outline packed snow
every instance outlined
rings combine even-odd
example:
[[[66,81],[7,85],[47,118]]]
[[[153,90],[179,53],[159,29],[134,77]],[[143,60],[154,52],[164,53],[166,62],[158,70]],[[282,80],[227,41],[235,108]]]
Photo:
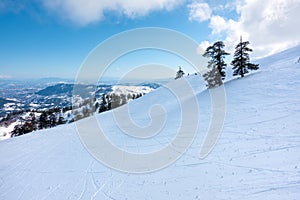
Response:
[[[133,174],[116,171],[98,162],[94,157],[89,154],[82,144],[76,131],[75,124],[62,125],[51,129],[36,132],[15,138],[8,139],[0,142],[0,199],[142,199],[232,199],[291,200],[300,198],[300,136],[299,132],[300,106],[300,64],[296,63],[299,57],[300,46],[259,61],[261,71],[230,81],[225,84],[227,98],[226,107],[226,117],[222,133],[216,145],[210,154],[203,160],[199,159],[199,152],[211,118],[211,107],[209,91],[205,90],[205,85],[200,76],[190,76],[186,78],[193,89],[199,104],[200,116],[198,134],[190,148],[181,158],[171,165],[155,172],[142,174]],[[111,142],[120,148],[130,152],[147,153],[164,147],[175,136],[180,125],[180,105],[173,94],[166,87],[162,87],[136,100],[132,101],[127,105],[133,121],[140,126],[146,126],[152,121],[148,114],[149,109],[155,105],[162,105],[166,113],[166,120],[161,133],[151,138],[141,140],[135,139],[121,132],[114,122],[113,112],[109,111],[96,116],[99,123]],[[173,87],[180,87],[184,78],[168,83]],[[188,104],[192,97],[188,93],[183,103]],[[124,106],[116,109],[123,110]]]

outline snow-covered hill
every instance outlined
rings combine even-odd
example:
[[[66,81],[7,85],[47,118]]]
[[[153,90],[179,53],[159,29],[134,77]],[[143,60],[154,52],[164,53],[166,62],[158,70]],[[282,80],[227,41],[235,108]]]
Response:
[[[119,94],[119,95],[123,94],[127,96],[129,94],[133,95],[133,94],[137,95],[135,94],[146,94],[154,90],[152,89],[154,88],[151,88],[147,86],[128,86],[118,85],[114,85],[116,86],[112,86],[112,93]]]
[[[227,97],[226,108],[227,112],[222,133],[213,151],[203,160],[199,159],[199,151],[211,119],[210,98],[209,93],[205,88],[203,81],[199,76],[191,76],[187,78],[194,91],[199,105],[200,115],[199,126],[197,136],[188,151],[178,160],[170,166],[152,173],[140,174],[133,174],[120,172],[107,167],[100,163],[86,151],[79,138],[75,124],[64,125],[0,142],[0,199],[131,199],[252,199],[286,199],[291,200],[300,198],[300,136],[299,128],[300,110],[300,64],[295,62],[299,59],[300,46],[259,61],[261,70],[244,78],[230,81],[225,85]],[[102,128],[111,142],[129,152],[145,153],[160,149],[167,145],[174,137],[181,124],[180,105],[175,97],[167,88],[162,87],[128,104],[133,122],[141,126],[147,126],[151,121],[148,114],[148,109],[157,104],[163,106],[166,113],[166,118],[161,133],[151,138],[138,140],[122,133],[115,123],[113,113],[107,112],[96,116]],[[169,87],[180,88],[184,79],[170,82]],[[183,104],[189,104],[193,97],[188,95],[183,99]],[[184,127],[187,131],[192,124],[186,123]],[[192,116],[193,110],[188,110]],[[124,107],[116,109],[122,111]]]

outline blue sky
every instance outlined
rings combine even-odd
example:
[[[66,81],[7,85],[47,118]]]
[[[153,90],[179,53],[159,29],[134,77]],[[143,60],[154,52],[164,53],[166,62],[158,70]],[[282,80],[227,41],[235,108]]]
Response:
[[[40,1],[36,0],[28,1],[18,1],[0,0],[0,78],[26,78],[57,77],[74,78],[80,66],[90,51],[103,41],[117,33],[135,28],[152,27],[160,27],[172,29],[183,33],[196,40],[203,49],[213,42],[219,40],[224,40],[228,50],[231,54],[240,34],[249,41],[256,50],[252,57],[259,58],[299,44],[299,29],[294,29],[292,33],[290,29],[296,26],[295,19],[300,16],[296,10],[300,8],[299,1],[291,0],[284,1],[278,0],[267,0],[263,2],[256,0],[247,0],[243,1],[231,0],[224,1],[218,0],[205,1],[175,0],[151,0],[143,1],[117,0],[113,1],[81,0],[76,1],[66,0]],[[162,62],[168,64],[176,70],[179,65],[185,65],[185,63],[164,54],[152,54],[146,51],[135,56],[139,57],[144,53],[159,58],[153,62]],[[129,69],[136,57],[132,55],[117,64],[118,70],[110,72],[107,76],[118,76]],[[272,37],[263,37],[272,34]],[[186,66],[188,72],[192,71]]]

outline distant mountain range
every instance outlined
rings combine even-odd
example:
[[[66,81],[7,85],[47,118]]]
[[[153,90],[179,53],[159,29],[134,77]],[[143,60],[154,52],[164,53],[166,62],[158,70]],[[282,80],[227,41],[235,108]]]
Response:
[[[140,97],[161,86],[159,83],[141,83],[134,86],[129,84],[123,85],[100,84],[100,85],[77,84],[75,89],[80,91],[80,94],[73,95],[73,91],[75,87],[75,83],[51,83],[58,80],[51,78],[46,80],[40,80],[35,84],[31,82],[17,81],[6,82],[0,89],[0,140],[8,138],[13,134],[11,133],[18,131],[18,134],[24,134],[33,130],[52,127],[60,124],[72,122],[88,116],[95,112],[101,112],[116,108],[132,100]],[[40,119],[41,115],[45,116],[44,121]],[[75,102],[76,107],[71,106]],[[31,129],[24,132],[24,129]],[[52,117],[52,122],[48,121]],[[34,128],[29,126],[33,124]]]
[[[11,113],[17,111],[32,109],[38,110],[43,109],[50,109],[56,107],[62,107],[71,106],[74,83],[70,80],[58,78],[44,78],[31,81],[25,80],[0,80],[0,117],[6,115],[4,114]],[[76,87],[83,91],[88,91],[96,98],[101,98],[102,95],[109,93],[113,91],[113,84],[101,84],[96,86],[90,85],[81,84]],[[143,86],[155,89],[162,85],[158,83],[150,83],[144,82],[136,85],[137,86]],[[82,98],[87,98],[87,96],[82,96]],[[129,86],[131,84],[123,84]]]

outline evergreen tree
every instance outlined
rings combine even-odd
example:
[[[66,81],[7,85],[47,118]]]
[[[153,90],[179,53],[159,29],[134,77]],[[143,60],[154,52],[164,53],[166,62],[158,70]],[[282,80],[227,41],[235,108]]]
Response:
[[[105,96],[107,100],[107,109],[110,110],[112,109],[111,103],[112,101],[111,95],[107,95]]]
[[[47,111],[43,111],[40,116],[39,121],[39,127],[38,128],[40,129],[47,128],[47,123],[48,119],[47,121],[48,116],[46,112]]]
[[[24,134],[24,130],[22,126],[23,125],[17,125],[13,128],[15,129],[11,132],[11,137],[14,137],[19,136]]]
[[[176,74],[175,80],[180,78],[183,77],[184,73],[185,74],[182,70],[180,66],[179,69]]]
[[[225,45],[224,44],[222,41],[218,41],[213,44],[213,45],[208,47],[203,55],[205,57],[211,58],[210,59],[208,64],[208,68],[212,68],[212,67],[216,66],[222,79],[225,79],[226,74],[225,73],[225,69],[227,65],[224,60],[225,56],[229,55],[229,53],[224,50]]]
[[[233,76],[239,75],[242,77],[250,71],[247,70],[255,70],[259,69],[258,64],[254,64],[250,63],[249,53],[247,52],[252,52],[253,50],[247,46],[250,44],[249,41],[243,42],[241,36],[240,41],[240,43],[236,46],[233,60],[231,63],[232,66],[233,64],[233,71],[234,69]]]
[[[108,105],[107,104],[109,103],[107,103],[105,95],[103,94],[101,98],[101,101],[99,109],[99,113],[104,112],[108,110]]]
[[[56,117],[55,113],[51,113],[49,116],[48,125],[50,127],[55,127],[56,125]]]
[[[30,122],[32,126],[32,128],[33,130],[31,131],[35,131],[37,128],[36,118],[34,113],[32,112],[29,114],[30,118]]]
[[[13,131],[12,132],[11,138],[12,137],[14,137],[26,134],[35,130],[34,125],[33,127],[33,123],[32,125],[30,121],[28,122],[23,123],[25,124],[20,124],[15,126]]]
[[[131,94],[129,92],[127,95],[127,101],[131,100],[132,99],[133,99]]]
[[[57,123],[57,125],[65,124],[66,122],[66,121],[62,115],[60,113]]]

